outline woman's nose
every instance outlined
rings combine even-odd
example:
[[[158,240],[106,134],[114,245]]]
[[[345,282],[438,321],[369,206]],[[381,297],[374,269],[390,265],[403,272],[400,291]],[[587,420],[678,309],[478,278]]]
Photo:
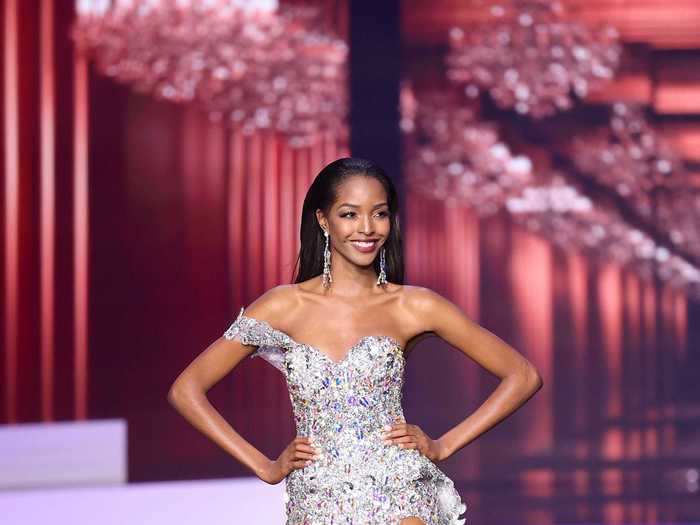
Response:
[[[370,217],[365,216],[364,220],[362,220],[361,225],[360,231],[366,235],[373,233],[373,223]]]

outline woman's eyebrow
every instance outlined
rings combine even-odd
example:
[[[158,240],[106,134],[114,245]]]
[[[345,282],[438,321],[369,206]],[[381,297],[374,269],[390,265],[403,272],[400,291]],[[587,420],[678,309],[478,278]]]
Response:
[[[359,208],[360,206],[355,204],[347,203],[343,203],[339,205],[339,207],[346,206],[352,207],[355,208]],[[376,204],[372,207],[375,208],[385,205],[389,205],[388,204],[387,202],[382,202],[377,204]]]

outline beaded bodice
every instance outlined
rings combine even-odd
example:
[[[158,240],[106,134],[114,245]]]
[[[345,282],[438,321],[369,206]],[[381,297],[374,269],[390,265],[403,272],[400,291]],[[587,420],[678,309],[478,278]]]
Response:
[[[287,382],[298,435],[312,437],[324,456],[302,469],[292,470],[287,479],[287,511],[290,524],[352,523],[357,524],[392,523],[401,510],[411,508],[432,520],[426,523],[442,524],[464,523],[456,518],[464,509],[451,481],[429,460],[416,449],[403,449],[385,444],[381,435],[382,426],[404,419],[401,403],[405,361],[402,347],[394,337],[382,335],[370,335],[360,338],[338,362],[314,346],[297,342],[285,332],[274,328],[265,321],[245,316],[243,307],[237,318],[223,335],[227,339],[237,339],[246,344],[258,347],[251,357],[262,357],[282,372]],[[332,521],[330,516],[337,516],[340,508],[350,513],[350,521]]]

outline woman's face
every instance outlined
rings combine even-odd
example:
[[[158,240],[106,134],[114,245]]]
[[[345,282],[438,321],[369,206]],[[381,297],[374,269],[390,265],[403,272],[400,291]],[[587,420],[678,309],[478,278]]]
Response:
[[[365,266],[372,264],[380,248],[389,235],[391,223],[387,196],[383,187],[379,181],[370,176],[353,176],[340,185],[337,191],[337,198],[330,210],[328,216],[324,218],[319,210],[317,216],[320,223],[329,233],[331,247],[348,259],[358,265]]]

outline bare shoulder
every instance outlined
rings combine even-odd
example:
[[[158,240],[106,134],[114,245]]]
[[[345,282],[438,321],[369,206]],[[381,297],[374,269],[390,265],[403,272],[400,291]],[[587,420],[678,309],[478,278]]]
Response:
[[[402,291],[404,305],[414,318],[420,319],[421,329],[422,332],[431,332],[435,331],[439,324],[438,320],[445,315],[454,314],[456,310],[464,314],[453,302],[431,289],[423,286],[411,286],[405,285]]]
[[[405,304],[410,307],[419,309],[428,307],[441,297],[441,296],[429,288],[423,286],[407,285],[402,286],[402,293],[404,297]]]
[[[298,303],[298,291],[295,285],[291,284],[282,284],[269,289],[262,294],[247,306],[243,315],[266,321],[271,324],[276,325],[284,322],[286,314],[294,309]]]

